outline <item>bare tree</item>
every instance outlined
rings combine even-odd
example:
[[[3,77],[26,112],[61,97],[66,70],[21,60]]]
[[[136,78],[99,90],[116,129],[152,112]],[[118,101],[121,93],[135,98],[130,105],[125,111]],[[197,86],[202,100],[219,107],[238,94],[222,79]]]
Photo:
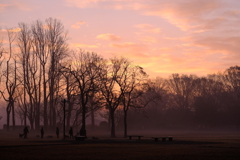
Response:
[[[61,75],[65,78],[61,78],[62,82],[61,86],[62,85],[64,89],[64,90],[62,94],[62,97],[65,97],[68,105],[66,120],[66,126],[69,130],[71,123],[71,119],[74,111],[76,110],[75,105],[77,97],[77,93],[78,93],[76,88],[76,83],[75,79],[71,73],[69,73],[68,66],[62,66],[63,68],[59,71],[63,74]],[[72,124],[74,126],[77,121],[75,117],[76,122],[75,120]],[[64,65],[63,63],[62,65]]]
[[[60,62],[67,54],[67,45],[66,43],[67,33],[65,33],[63,24],[59,21],[59,20],[51,18],[47,18],[49,19],[46,19],[46,34],[48,50],[51,59],[50,64],[49,73],[48,78],[49,76],[49,97],[50,105],[49,103],[50,114],[49,112],[50,118],[50,126],[56,126],[56,115],[55,102],[57,90],[58,89],[57,87],[59,83],[58,79],[59,73]]]
[[[225,85],[226,90],[228,94],[228,100],[226,106],[227,104],[229,115],[229,119],[231,119],[231,123],[239,126],[240,122],[239,114],[240,112],[240,67],[238,66],[234,66],[227,68],[223,75],[223,82]]]
[[[4,58],[3,56],[4,50],[3,44],[1,39],[0,42],[0,85],[1,87],[2,78],[2,65]],[[0,121],[2,118],[2,116],[0,116]],[[0,87],[0,92],[1,90],[1,89]]]
[[[98,87],[96,86],[97,82],[99,79],[99,75],[101,71],[102,67],[104,61],[103,58],[94,53],[85,52],[81,50],[80,51],[74,58],[73,62],[70,66],[66,68],[67,67],[63,68],[66,70],[67,69],[70,74],[74,77],[77,89],[77,93],[79,97],[80,107],[77,113],[82,113],[82,122],[81,120],[82,125],[80,131],[80,135],[86,136],[86,114],[88,111],[88,106],[91,95],[98,90]]]
[[[219,119],[218,114],[219,116],[219,112],[222,108],[223,104],[223,99],[224,87],[223,83],[221,83],[220,79],[215,76],[217,75],[210,75],[207,77],[202,77],[197,79],[196,82],[196,91],[193,106],[195,110],[195,114],[196,122],[198,123],[199,127],[210,127],[217,124],[217,122]]]
[[[105,65],[104,69],[103,67],[100,76],[102,84],[101,88],[101,92],[106,104],[106,109],[110,110],[109,111],[109,115],[111,126],[111,137],[116,137],[115,128],[115,112],[116,110],[119,106],[122,101],[123,96],[123,92],[121,92],[121,90],[117,82],[118,80],[120,84],[120,79],[123,77],[126,72],[122,72],[122,68],[124,70],[122,67],[126,61],[126,59],[124,58],[119,58],[115,57],[111,59],[110,58],[110,63]]]
[[[147,75],[144,71],[142,67],[133,65],[128,59],[124,58],[122,58],[123,63],[121,64],[121,68],[118,75],[115,79],[115,80],[119,86],[121,94],[123,95],[122,97],[121,104],[123,105],[124,119],[124,137],[127,137],[127,114],[130,107],[135,107],[139,108],[140,104],[136,104],[137,99],[144,95],[144,89],[146,89],[147,83]],[[145,107],[149,102],[145,103],[141,103],[141,108]]]
[[[23,23],[19,23],[19,28],[21,28],[20,32],[18,33],[17,40],[17,44],[20,50],[20,52],[19,56],[22,66],[22,75],[23,83],[22,81],[23,88],[22,86],[23,94],[23,101],[22,105],[25,107],[23,107],[24,115],[24,124],[26,127],[27,123],[27,105],[26,107],[27,99],[27,91],[28,93],[28,97],[31,98],[31,93],[30,91],[33,86],[28,86],[30,85],[29,78],[29,66],[30,60],[31,42],[31,34],[27,24]]]
[[[7,130],[9,130],[10,120],[10,113],[12,113],[12,120],[13,128],[15,128],[15,108],[14,104],[16,97],[16,96],[15,92],[18,85],[17,77],[17,73],[16,58],[15,60],[12,56],[13,54],[12,47],[13,43],[16,37],[16,33],[11,29],[7,29],[8,38],[9,46],[9,56],[7,61],[6,62],[6,69],[3,74],[5,78],[5,85],[7,94],[6,97],[4,92],[5,91],[1,92],[1,93],[5,101],[9,102],[8,103],[6,110],[7,114]],[[11,63],[11,62],[13,59],[13,67]],[[6,98],[7,95],[8,98]]]
[[[192,75],[188,76],[186,75],[172,74],[172,75],[169,80],[168,83],[169,88],[168,89],[170,93],[173,97],[172,98],[173,102],[172,105],[173,108],[186,109],[190,109],[192,105],[194,97],[194,92],[196,84],[195,82],[196,76]]]
[[[32,42],[33,50],[33,54],[35,54],[38,58],[40,62],[40,74],[39,72],[40,80],[38,85],[41,89],[43,86],[43,97],[40,88],[39,91],[39,97],[37,98],[43,98],[43,105],[44,127],[47,127],[48,125],[48,106],[47,87],[47,74],[46,76],[47,69],[46,67],[48,58],[49,56],[49,52],[47,52],[47,43],[46,32],[44,28],[44,24],[40,21],[39,20],[35,22],[34,22],[31,27],[33,38],[33,44]]]

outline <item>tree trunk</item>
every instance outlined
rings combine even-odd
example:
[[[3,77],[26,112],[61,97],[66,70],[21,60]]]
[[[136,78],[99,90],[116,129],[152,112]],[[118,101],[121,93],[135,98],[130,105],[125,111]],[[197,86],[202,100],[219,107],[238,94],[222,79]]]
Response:
[[[126,139],[127,135],[127,110],[124,110],[124,136]]]
[[[14,101],[10,103],[12,103],[11,107],[12,105],[12,120],[13,130],[15,130],[15,114]]]
[[[110,110],[111,122],[111,136],[112,138],[116,138],[115,127],[115,121],[114,110]]]
[[[80,135],[85,136],[86,136],[86,104],[85,106],[83,101],[82,102],[82,126],[80,131]],[[81,99],[83,100],[83,98]]]
[[[91,104],[92,109],[91,107],[91,129],[94,130],[95,128],[95,118],[93,108]]]
[[[72,104],[70,103],[70,99],[68,99],[68,103],[69,101],[68,105],[67,118],[67,123],[66,121],[67,128],[70,128],[71,112],[71,110],[72,106],[71,108]]]
[[[40,106],[38,103],[36,109],[35,122],[35,130],[39,130],[40,128]]]
[[[47,91],[46,82],[45,67],[44,65],[43,67],[43,84],[44,98],[44,127],[47,128],[48,126],[48,113],[47,108],[48,110],[47,103],[47,95],[46,91],[47,93],[46,89]]]
[[[9,131],[10,117],[11,109],[11,105],[10,107],[9,103],[6,109],[7,115],[7,131]]]
[[[41,89],[41,85],[42,79],[41,80],[42,74],[42,68],[43,67],[39,66],[40,70],[40,74],[39,72],[40,78],[38,84],[38,86],[39,90],[37,91],[36,89],[36,102],[37,100],[36,106],[37,104],[35,119],[36,117],[35,122],[35,128],[36,130],[40,130],[40,118],[41,102],[41,92],[42,94],[40,87]]]

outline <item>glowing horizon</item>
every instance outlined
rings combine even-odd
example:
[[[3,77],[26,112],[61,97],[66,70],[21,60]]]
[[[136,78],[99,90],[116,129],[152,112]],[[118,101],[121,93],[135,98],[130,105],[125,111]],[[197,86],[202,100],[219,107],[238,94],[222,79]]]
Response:
[[[163,0],[66,0],[54,0],[50,1],[44,0],[40,1],[36,0],[22,0],[21,3],[16,0],[4,0],[0,2],[1,23],[0,24],[1,29],[0,34],[5,43],[5,33],[4,28],[9,27],[18,28],[18,22],[24,22],[30,24],[39,19],[43,21],[50,17],[56,18],[60,20],[68,31],[69,37],[68,43],[72,47],[95,52],[107,58],[114,55],[127,57],[136,64],[142,66],[149,75],[154,78],[155,76],[166,77],[172,73],[187,74],[195,74],[200,76],[223,71],[231,66],[240,65],[240,56],[239,49],[240,31],[239,27],[240,23],[240,3],[236,0],[214,0],[210,1],[206,0],[172,0],[170,3]]]

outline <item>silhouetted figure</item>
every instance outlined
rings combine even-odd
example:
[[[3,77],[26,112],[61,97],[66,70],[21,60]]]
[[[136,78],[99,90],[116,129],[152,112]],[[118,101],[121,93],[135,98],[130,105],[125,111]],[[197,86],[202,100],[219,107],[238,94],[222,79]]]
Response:
[[[44,135],[44,131],[42,126],[41,131],[41,137],[42,139]]]
[[[87,139],[86,130],[82,128],[80,130],[80,134],[81,136],[85,136]]]
[[[29,127],[25,127],[23,131],[24,135],[24,139],[27,139],[27,134],[29,133],[28,128]]]
[[[70,139],[73,139],[73,131],[72,126],[69,131]]]
[[[56,127],[56,133],[58,139],[59,137],[59,129],[60,128]]]

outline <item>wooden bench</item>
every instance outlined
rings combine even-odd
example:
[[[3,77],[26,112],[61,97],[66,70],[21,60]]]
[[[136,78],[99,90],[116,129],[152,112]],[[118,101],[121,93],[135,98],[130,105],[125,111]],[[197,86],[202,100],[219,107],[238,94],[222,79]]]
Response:
[[[129,140],[133,139],[131,138],[134,137],[138,137],[138,140],[142,139],[140,138],[144,136],[136,135],[130,135],[126,137],[129,137]]]
[[[86,136],[75,136],[75,140],[78,141],[84,141],[86,138]]]
[[[168,138],[168,141],[172,141],[173,139],[173,137],[169,137],[171,136],[167,137],[152,137],[156,143],[159,139],[162,139],[163,142],[167,140]]]

